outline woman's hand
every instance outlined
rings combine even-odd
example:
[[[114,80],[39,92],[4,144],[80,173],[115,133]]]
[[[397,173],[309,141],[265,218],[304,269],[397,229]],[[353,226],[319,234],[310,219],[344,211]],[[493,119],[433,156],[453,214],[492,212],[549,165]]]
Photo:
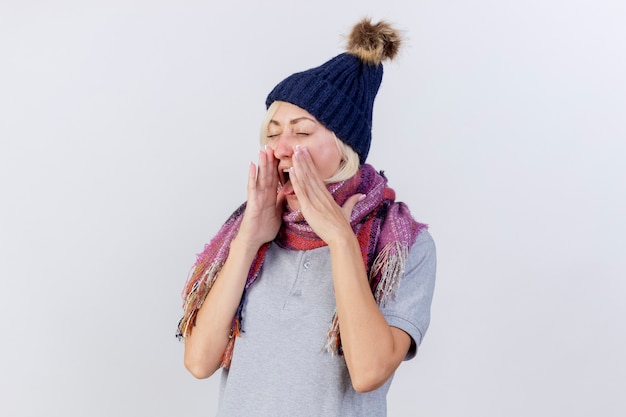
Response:
[[[353,208],[363,195],[356,194],[348,198],[342,207],[337,204],[319,175],[310,155],[305,147],[297,147],[293,159],[293,166],[290,171],[290,178],[303,215],[315,233],[329,245],[335,240],[348,237],[355,237],[349,222]]]
[[[282,220],[282,213],[284,201],[284,195],[278,193],[279,180],[278,175],[278,162],[271,148],[259,151],[258,170],[254,163],[250,163],[248,176],[247,193],[247,203],[237,239],[245,241],[252,247],[258,248],[265,243],[274,239],[278,233]]]

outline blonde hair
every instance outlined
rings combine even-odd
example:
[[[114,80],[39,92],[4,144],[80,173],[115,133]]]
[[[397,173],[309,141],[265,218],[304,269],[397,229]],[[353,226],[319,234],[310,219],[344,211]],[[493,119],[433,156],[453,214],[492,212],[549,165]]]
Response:
[[[324,180],[325,183],[333,183],[347,180],[356,174],[360,165],[360,160],[358,154],[348,145],[342,141],[332,132],[341,155],[341,162],[337,171],[329,178]],[[280,105],[281,101],[274,101],[268,108],[262,121],[260,132],[260,142],[263,147],[268,143],[267,133],[269,124],[278,109]]]

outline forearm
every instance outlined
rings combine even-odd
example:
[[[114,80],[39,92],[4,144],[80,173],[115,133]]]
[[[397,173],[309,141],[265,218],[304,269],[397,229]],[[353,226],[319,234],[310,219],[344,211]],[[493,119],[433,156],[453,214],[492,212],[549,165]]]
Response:
[[[258,248],[251,247],[242,239],[235,238],[231,243],[228,257],[197,315],[195,324],[190,335],[185,338],[185,345],[184,360],[185,366],[196,378],[205,378],[211,376],[220,366],[223,353],[229,340],[232,321],[239,305],[251,264],[257,252]]]
[[[355,236],[351,234],[330,246],[335,294],[343,353],[348,367],[354,388],[358,391],[368,391],[379,387],[393,374],[408,349],[410,338],[400,330],[391,328],[380,311],[370,288],[358,243]]]

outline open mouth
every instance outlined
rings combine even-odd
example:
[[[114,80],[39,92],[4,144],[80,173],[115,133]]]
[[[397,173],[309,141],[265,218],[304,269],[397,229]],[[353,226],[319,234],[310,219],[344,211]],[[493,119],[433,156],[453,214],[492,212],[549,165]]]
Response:
[[[281,181],[283,185],[287,183],[288,182],[290,178],[289,169],[283,169],[281,177]]]
[[[279,167],[279,173],[278,171],[279,177],[279,181],[281,184],[283,186],[289,182],[290,178],[290,176],[289,172],[290,168],[284,168],[280,169]]]
[[[279,181],[281,185],[282,192],[286,194],[287,195],[294,194],[292,185],[291,187],[290,179],[289,168],[284,168],[281,170],[279,170]]]

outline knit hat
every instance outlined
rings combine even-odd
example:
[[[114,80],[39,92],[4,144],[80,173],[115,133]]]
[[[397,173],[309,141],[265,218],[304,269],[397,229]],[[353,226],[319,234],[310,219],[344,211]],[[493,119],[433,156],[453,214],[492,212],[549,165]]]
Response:
[[[271,91],[266,100],[267,108],[275,101],[285,101],[305,109],[330,130],[334,132],[341,141],[349,145],[359,156],[361,165],[365,162],[370,148],[371,138],[373,103],[383,77],[382,60],[395,58],[401,43],[400,34],[386,22],[382,21],[373,25],[369,19],[364,19],[354,26],[349,36],[346,52],[336,56],[320,66],[293,74],[282,81]]]

